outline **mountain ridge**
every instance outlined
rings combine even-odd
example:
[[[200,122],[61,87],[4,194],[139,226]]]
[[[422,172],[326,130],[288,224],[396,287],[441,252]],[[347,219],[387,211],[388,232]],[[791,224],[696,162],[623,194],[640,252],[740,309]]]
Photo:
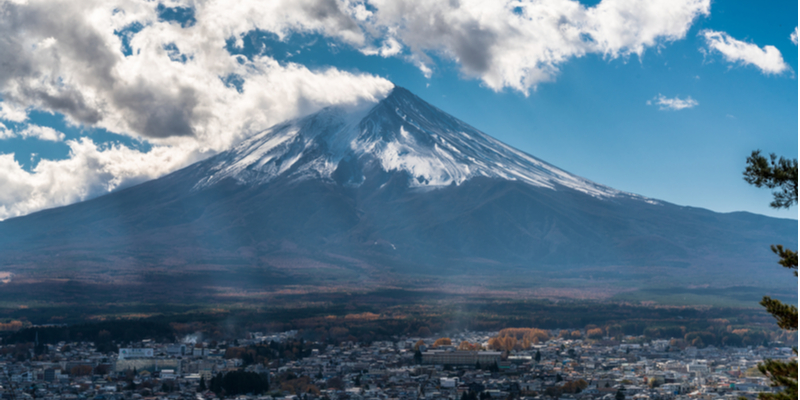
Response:
[[[403,286],[422,281],[499,287],[578,287],[618,291],[657,287],[685,287],[702,284],[728,288],[746,283],[776,290],[791,289],[780,268],[768,268],[776,263],[768,245],[797,243],[797,222],[746,213],[721,214],[626,193],[583,179],[506,145],[434,107],[404,89],[396,88],[388,97],[368,109],[329,108],[309,116],[278,124],[243,141],[237,147],[157,179],[84,202],[0,222],[0,266],[18,277],[54,276],[63,279],[139,282],[154,273],[197,283],[201,287],[225,285],[231,290],[257,287],[354,285]]]
[[[196,185],[199,189],[231,177],[242,183],[263,183],[290,171],[296,179],[303,179],[305,171],[309,179],[331,179],[335,173],[350,184],[360,184],[362,176],[341,176],[359,171],[355,162],[365,165],[375,161],[385,172],[404,171],[411,175],[410,187],[438,187],[461,183],[476,176],[494,177],[509,180],[523,180],[532,185],[554,188],[556,184],[600,196],[615,196],[622,192],[571,174],[539,159],[502,143],[425,102],[399,85],[384,99],[373,106],[354,111],[335,106],[326,108],[317,113],[276,125],[247,139],[232,149],[203,162],[212,173]]]

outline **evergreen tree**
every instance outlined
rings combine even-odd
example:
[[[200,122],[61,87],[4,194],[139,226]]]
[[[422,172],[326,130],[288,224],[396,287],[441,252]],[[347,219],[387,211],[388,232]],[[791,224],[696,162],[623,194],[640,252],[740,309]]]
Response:
[[[489,372],[491,372],[495,373],[499,372],[499,367],[497,363],[495,362],[494,364],[490,365],[489,370]]]
[[[768,161],[757,149],[748,158],[744,178],[749,183],[757,187],[765,187],[778,190],[773,191],[774,200],[769,205],[774,208],[788,208],[798,203],[798,164],[797,159],[791,160],[771,154]],[[759,393],[759,400],[793,400],[798,398],[797,384],[798,376],[798,367],[796,359],[789,362],[768,360],[758,366],[762,373],[769,377],[771,386],[776,387],[784,387],[783,391],[776,393]],[[779,327],[786,330],[798,330],[798,318],[797,307],[765,296],[760,303],[771,314],[776,318]],[[798,276],[798,260],[797,253],[780,245],[774,245],[770,248],[781,258],[778,262],[781,266],[794,270],[794,276]],[[796,355],[798,348],[793,348]]]
[[[421,364],[422,362],[422,354],[419,349],[417,349],[414,354],[414,360],[416,364]]]
[[[625,400],[625,395],[622,389],[622,388],[617,391],[615,396],[615,400]]]
[[[207,390],[204,377],[201,377],[199,384],[198,391],[203,392]]]
[[[535,360],[537,363],[541,361],[541,354],[539,350],[537,349],[535,356]]]

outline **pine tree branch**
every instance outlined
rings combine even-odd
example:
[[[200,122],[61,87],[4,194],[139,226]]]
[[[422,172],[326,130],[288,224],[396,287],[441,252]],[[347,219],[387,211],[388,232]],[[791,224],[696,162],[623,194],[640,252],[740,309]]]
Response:
[[[768,312],[774,316],[778,322],[779,327],[788,330],[798,330],[798,319],[797,306],[786,304],[772,298],[765,296],[760,303],[760,304],[766,308]]]
[[[783,266],[787,268],[794,269],[794,274],[797,278],[798,274],[798,257],[797,253],[789,249],[784,249],[782,245],[773,245],[771,247],[772,251],[781,257],[781,259],[778,263]]]
[[[779,190],[773,191],[774,201],[769,205],[774,208],[788,208],[797,203],[798,199],[798,166],[797,159],[787,159],[782,157],[778,158],[775,154],[770,154],[770,160],[760,154],[760,149],[752,152],[751,156],[747,158],[747,165],[744,175],[745,181],[758,187],[766,187],[772,189],[778,188]]]

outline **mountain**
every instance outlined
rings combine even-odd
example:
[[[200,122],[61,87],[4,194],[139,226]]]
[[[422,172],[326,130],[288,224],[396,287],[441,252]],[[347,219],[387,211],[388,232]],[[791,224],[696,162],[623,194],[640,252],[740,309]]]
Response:
[[[147,282],[160,285],[249,291],[266,287],[339,285],[359,287],[431,285],[525,290],[549,287],[616,293],[638,289],[756,287],[777,291],[797,291],[768,248],[773,243],[797,244],[797,221],[739,212],[722,214],[698,208],[684,207],[624,192],[581,178],[504,144],[431,105],[398,86],[386,99],[364,107],[329,107],[314,114],[274,126],[247,139],[234,148],[169,175],[78,204],[43,211],[0,222],[0,266],[21,281],[46,277],[99,282]],[[179,302],[181,290],[172,296]]]

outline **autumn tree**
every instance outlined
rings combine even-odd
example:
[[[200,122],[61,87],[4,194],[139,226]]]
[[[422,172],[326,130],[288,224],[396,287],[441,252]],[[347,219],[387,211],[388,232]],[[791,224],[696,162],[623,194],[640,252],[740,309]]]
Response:
[[[490,340],[489,344],[491,348],[510,350],[515,348],[522,349],[527,349],[536,344],[547,341],[550,337],[550,333],[542,329],[532,328],[507,328],[500,331],[494,340]],[[510,348],[508,348],[510,343]]]
[[[587,330],[587,337],[589,338],[598,339],[603,337],[604,333],[602,328],[593,328],[595,329],[591,329]]]
[[[566,382],[562,387],[562,392],[567,393],[579,393],[588,387],[588,383],[582,379]]]
[[[70,375],[75,376],[86,376],[91,374],[93,370],[92,366],[86,365],[77,365],[79,366],[75,366],[70,369]]]
[[[510,351],[514,349],[517,344],[516,338],[512,336],[503,336],[501,337],[495,337],[490,339],[488,343],[490,348],[496,350]]]
[[[622,336],[623,332],[622,326],[618,324],[614,324],[606,327],[606,331],[608,336],[613,337]]]
[[[473,351],[480,350],[480,345],[478,344],[473,344],[467,341],[462,341],[459,345],[457,349],[463,351]]]
[[[432,347],[446,346],[450,346],[452,343],[450,338],[439,338],[433,343]]]
[[[773,200],[769,206],[777,209],[790,207],[798,203],[798,164],[797,159],[790,160],[771,153],[768,160],[757,149],[748,158],[744,178],[749,183],[757,187],[765,187],[773,190]],[[797,384],[798,376],[797,359],[787,362],[768,359],[757,367],[761,372],[769,377],[771,387],[784,387],[783,391],[776,393],[759,393],[759,400],[793,400],[798,398]],[[765,295],[760,304],[777,319],[778,326],[785,330],[794,331],[798,330],[798,315],[796,305],[782,303]],[[798,258],[796,252],[780,245],[773,245],[770,249],[780,257],[778,263],[783,267],[794,270],[794,275],[798,277]],[[793,348],[796,355],[798,348]]]

